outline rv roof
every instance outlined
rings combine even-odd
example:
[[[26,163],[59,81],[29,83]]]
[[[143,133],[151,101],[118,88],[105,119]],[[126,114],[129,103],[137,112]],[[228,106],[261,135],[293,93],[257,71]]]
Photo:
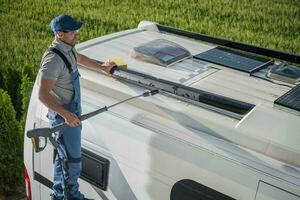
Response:
[[[253,104],[266,103],[272,104],[275,99],[287,92],[291,88],[280,85],[277,85],[261,79],[250,76],[246,73],[228,68],[223,66],[204,61],[199,61],[201,66],[197,68],[195,66],[197,61],[189,61],[164,68],[158,65],[135,59],[130,56],[131,51],[136,47],[142,44],[158,39],[165,39],[176,43],[182,46],[191,52],[192,55],[196,55],[216,47],[216,46],[206,44],[197,41],[168,34],[138,29],[136,30],[127,31],[124,33],[120,33],[103,40],[103,38],[89,41],[89,45],[84,43],[86,45],[78,45],[78,50],[87,55],[95,59],[104,61],[113,57],[121,57],[127,64],[129,69],[149,75],[175,82],[180,83],[185,79],[185,85],[211,92],[221,95]],[[204,73],[199,73],[197,77],[195,74],[204,68],[207,68]],[[189,64],[191,69],[195,69],[189,71],[184,68],[189,68]],[[179,64],[184,65],[182,68]]]
[[[174,100],[161,99],[158,103],[169,102],[166,104],[162,104],[161,109],[168,110],[164,107],[171,107],[177,109],[181,112],[185,111],[189,116],[188,118],[179,120],[181,124],[188,124],[197,128],[202,129],[198,125],[192,124],[190,118],[203,124],[205,121],[205,131],[216,133],[220,137],[235,143],[245,146],[273,157],[290,163],[295,165],[300,166],[300,148],[299,144],[300,138],[300,120],[298,111],[292,112],[283,108],[274,107],[274,101],[291,89],[295,85],[269,79],[266,76],[268,65],[266,65],[253,74],[246,71],[239,70],[211,62],[197,59],[192,57],[185,58],[165,67],[133,58],[130,53],[134,48],[148,42],[160,39],[171,41],[185,48],[194,56],[216,48],[216,45],[207,43],[165,32],[160,32],[155,25],[146,23],[142,23],[137,29],[128,30],[93,39],[78,45],[77,50],[81,53],[87,55],[93,59],[103,61],[116,57],[121,57],[127,64],[128,70],[163,80],[181,85],[187,88],[192,88],[203,91],[233,100],[246,105],[255,105],[244,114],[240,120],[234,120],[212,112],[184,104],[180,104]],[[81,68],[82,78],[86,83],[82,85],[94,90],[100,84],[105,85],[100,92],[112,95],[110,91],[122,91],[123,96],[125,94],[133,95],[137,93],[133,86],[116,82],[109,81],[93,72]],[[157,107],[148,110],[156,114],[165,115],[162,110],[157,111]],[[263,59],[261,64],[267,63],[270,65],[277,64]],[[179,116],[175,115],[168,116],[173,119]],[[257,60],[251,60],[253,64]]]

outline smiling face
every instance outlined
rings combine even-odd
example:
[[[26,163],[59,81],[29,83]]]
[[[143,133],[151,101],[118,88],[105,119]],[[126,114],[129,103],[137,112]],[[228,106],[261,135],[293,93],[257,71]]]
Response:
[[[64,42],[72,46],[76,46],[75,45],[77,41],[77,37],[79,34],[79,30],[75,30],[73,31],[69,31],[59,32],[57,33],[57,37]]]

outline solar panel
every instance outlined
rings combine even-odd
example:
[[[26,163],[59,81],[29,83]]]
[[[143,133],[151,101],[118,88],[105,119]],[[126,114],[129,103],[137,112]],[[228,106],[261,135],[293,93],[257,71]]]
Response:
[[[251,73],[265,66],[269,63],[271,62],[271,60],[247,54],[229,49],[222,47],[217,47],[204,52],[203,52],[194,56],[197,59],[199,59],[218,64],[231,68],[239,70],[244,72]]]
[[[287,107],[295,110],[300,111],[300,85],[297,85],[297,86],[293,88],[283,95],[276,99],[274,103],[279,105]]]

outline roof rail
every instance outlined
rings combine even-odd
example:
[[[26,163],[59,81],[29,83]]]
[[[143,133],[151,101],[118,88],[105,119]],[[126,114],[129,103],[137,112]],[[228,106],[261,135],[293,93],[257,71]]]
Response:
[[[275,50],[256,46],[240,42],[237,42],[229,40],[222,38],[211,36],[199,33],[184,30],[158,24],[156,24],[156,25],[159,30],[159,31],[171,33],[178,35],[184,36],[198,40],[199,40],[219,45],[230,48],[241,50],[246,52],[250,52],[255,54],[283,60],[295,63],[300,64],[300,56],[295,54],[291,54],[280,51]]]
[[[128,69],[120,69],[117,71],[115,71],[114,76],[117,80],[123,81],[146,88],[152,90],[156,89],[163,93],[167,94],[179,99],[205,108],[222,114],[228,116],[238,119],[240,119],[250,111],[255,105],[237,100],[195,88],[189,87],[181,84],[158,78],[145,74]]]

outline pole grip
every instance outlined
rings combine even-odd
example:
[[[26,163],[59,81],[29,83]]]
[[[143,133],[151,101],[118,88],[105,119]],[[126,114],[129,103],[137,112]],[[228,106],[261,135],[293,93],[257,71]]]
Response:
[[[34,137],[47,137],[51,136],[51,134],[64,128],[68,126],[66,123],[61,123],[63,124],[60,124],[51,128],[42,128],[32,129],[27,131],[27,137],[31,138]]]

